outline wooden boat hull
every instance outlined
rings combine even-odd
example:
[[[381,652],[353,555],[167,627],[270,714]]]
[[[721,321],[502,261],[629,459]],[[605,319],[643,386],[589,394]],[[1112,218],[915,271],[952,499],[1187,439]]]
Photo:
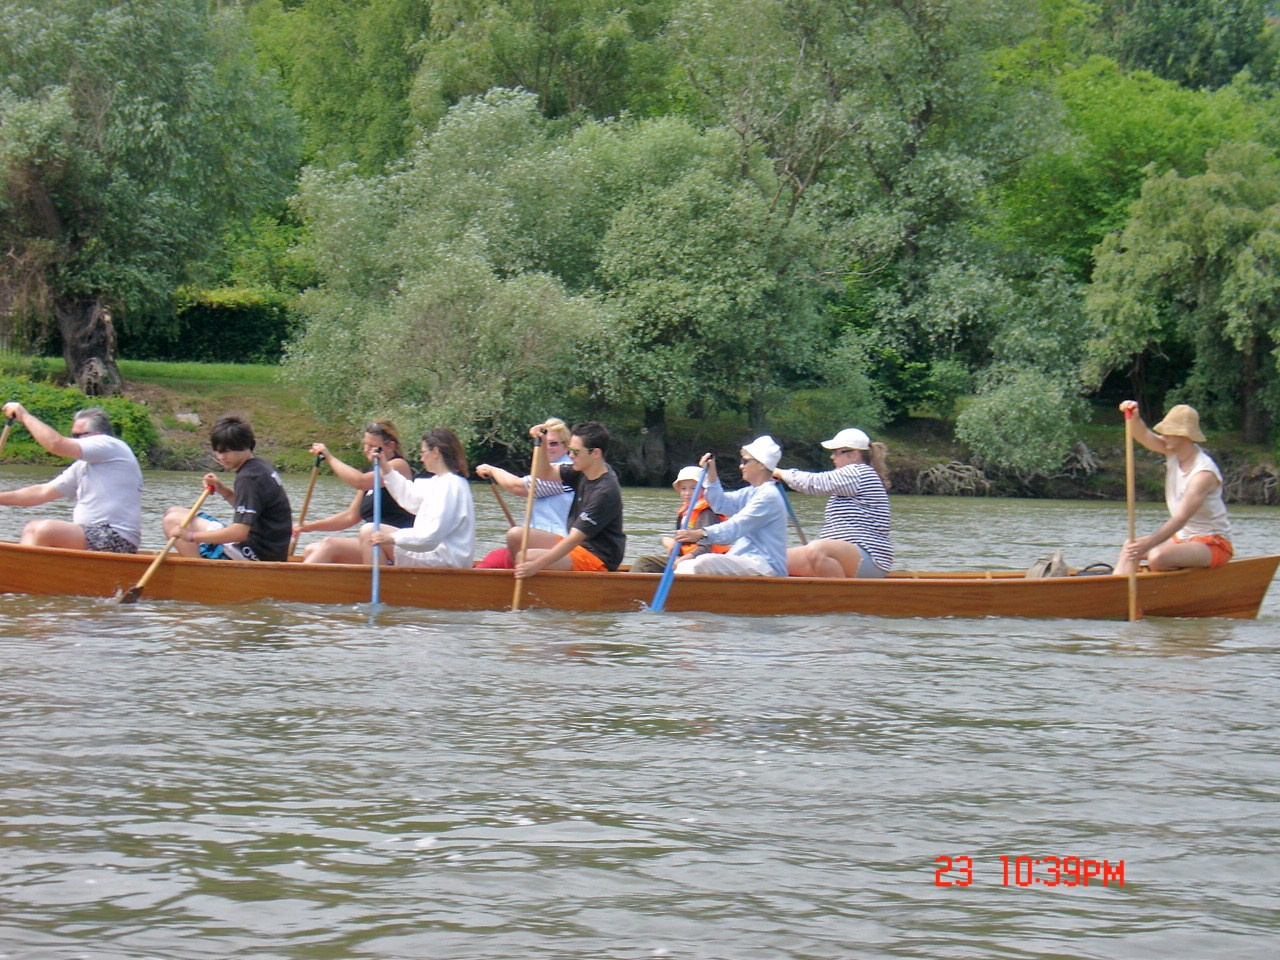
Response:
[[[1116,575],[1034,579],[1012,572],[896,572],[884,580],[829,580],[797,578],[681,577],[673,584],[666,610],[758,615],[852,613],[888,617],[1003,617],[1127,619],[1127,579]],[[173,557],[162,563],[145,589],[143,599],[225,604],[267,600],[313,604],[361,604],[370,600],[370,569],[366,566],[214,561]],[[1140,574],[1137,579],[1143,616],[1254,618],[1280,562],[1280,555],[1236,560],[1221,568]],[[127,556],[0,543],[0,592],[113,598],[137,583],[155,555]],[[451,610],[502,610],[510,608],[513,582],[510,570],[384,568],[381,574],[381,602],[388,605]],[[525,582],[522,607],[587,611],[631,611],[646,608],[660,579],[658,574],[544,572]]]

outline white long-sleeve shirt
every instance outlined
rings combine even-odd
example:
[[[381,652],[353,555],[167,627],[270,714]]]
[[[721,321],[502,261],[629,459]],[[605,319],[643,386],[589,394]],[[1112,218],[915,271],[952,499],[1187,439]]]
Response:
[[[787,530],[786,506],[777,485],[771,482],[730,492],[724,491],[718,479],[706,487],[705,496],[712,511],[729,517],[724,521],[704,528],[707,544],[732,544],[726,556],[753,557],[763,559],[769,566],[775,576],[787,576],[786,544]]]
[[[469,567],[473,564],[475,548],[475,512],[470,486],[462,476],[452,473],[434,475],[409,481],[396,471],[385,471],[383,483],[396,501],[416,517],[412,527],[394,531],[397,565]]]

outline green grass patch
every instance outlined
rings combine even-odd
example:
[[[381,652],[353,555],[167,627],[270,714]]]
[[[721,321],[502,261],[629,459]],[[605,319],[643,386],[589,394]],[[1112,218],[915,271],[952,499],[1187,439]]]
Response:
[[[121,360],[118,364],[122,376],[127,380],[133,380],[176,388],[191,386],[218,384],[233,384],[239,387],[249,384],[262,385],[281,385],[280,368],[275,365],[180,362]]]

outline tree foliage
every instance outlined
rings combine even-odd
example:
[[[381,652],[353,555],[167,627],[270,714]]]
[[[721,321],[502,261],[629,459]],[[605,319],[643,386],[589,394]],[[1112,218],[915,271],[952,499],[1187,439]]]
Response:
[[[164,301],[218,239],[224,225],[282,197],[293,167],[293,126],[272,85],[260,76],[236,11],[212,11],[199,0],[42,0],[5,3],[0,53],[0,245],[6,250],[0,280],[16,314],[36,336],[56,318],[70,372],[90,390],[110,391],[118,382],[111,320]]]
[[[1172,171],[1147,180],[1126,229],[1103,242],[1096,277],[1086,304],[1098,330],[1091,350],[1093,379],[1177,340],[1187,344],[1194,359],[1181,392],[1224,418],[1240,402],[1246,440],[1263,441],[1271,419],[1280,413],[1280,392],[1276,386],[1276,353],[1280,338],[1280,159],[1275,150],[1255,143],[1227,144],[1209,153],[1206,172],[1188,177]]]
[[[1273,65],[1274,51],[1267,37],[1265,0],[1101,0],[1099,27],[1105,38],[1105,49],[1127,70],[1146,70],[1191,89],[1214,88],[1226,85],[1239,73],[1252,64],[1268,73]]]
[[[686,122],[668,119],[558,125],[542,116],[533,93],[496,90],[453,108],[400,169],[384,177],[362,178],[310,172],[301,200],[324,283],[304,298],[308,331],[294,346],[290,366],[321,404],[357,391],[362,415],[396,407],[415,419],[454,417],[476,438],[519,435],[514,425],[542,415],[549,399],[568,415],[602,400],[662,409],[669,403],[760,405],[785,370],[809,361],[818,296],[803,267],[806,245],[797,225],[772,211],[775,178],[767,161],[743,178],[735,142],[722,130],[700,131]]]
[[[493,87],[520,88],[535,92],[543,116],[557,117],[580,113],[603,118],[639,108],[646,113],[660,113],[668,67],[657,41],[676,0],[636,0],[622,5],[610,0],[432,0],[429,30],[416,48],[423,61],[414,82],[412,101],[418,121],[430,126],[461,98],[481,94]]]
[[[410,112],[410,92],[423,58],[418,44],[428,28],[434,4],[410,0],[250,0],[247,11],[262,61],[277,73],[303,123],[302,149],[305,160],[330,166],[351,162],[368,174],[403,156],[413,143],[415,132]]]

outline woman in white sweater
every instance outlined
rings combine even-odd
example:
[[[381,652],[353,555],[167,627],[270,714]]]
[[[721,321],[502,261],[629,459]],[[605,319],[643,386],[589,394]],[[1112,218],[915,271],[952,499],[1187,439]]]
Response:
[[[365,524],[360,535],[365,563],[372,563],[374,548],[380,549],[385,562],[401,566],[472,567],[475,548],[475,511],[470,487],[466,479],[467,467],[462,445],[455,433],[447,428],[436,428],[423,435],[420,449],[423,466],[428,476],[410,481],[394,471],[387,471],[383,479],[388,491],[399,504],[415,516],[413,527],[402,529],[385,527],[375,531],[372,524]]]

